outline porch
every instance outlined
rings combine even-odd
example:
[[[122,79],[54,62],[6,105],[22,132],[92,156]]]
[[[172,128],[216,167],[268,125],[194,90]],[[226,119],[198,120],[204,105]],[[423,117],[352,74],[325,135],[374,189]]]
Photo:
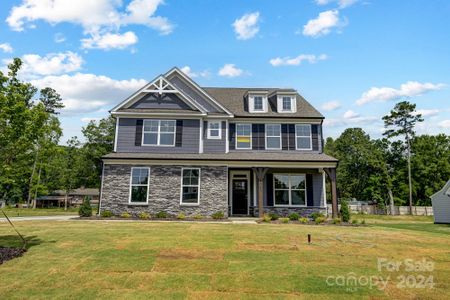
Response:
[[[336,196],[335,190],[335,169],[313,168],[283,168],[279,167],[275,168],[250,167],[246,168],[228,168],[228,200],[229,208],[228,215],[234,217],[249,217],[247,216],[259,217],[266,213],[274,213],[284,217],[295,212],[302,216],[308,216],[314,212],[318,212],[327,213],[326,179],[329,175],[332,189],[332,196]],[[333,206],[333,216],[337,216],[337,206]],[[332,198],[332,203],[336,203],[336,198]]]

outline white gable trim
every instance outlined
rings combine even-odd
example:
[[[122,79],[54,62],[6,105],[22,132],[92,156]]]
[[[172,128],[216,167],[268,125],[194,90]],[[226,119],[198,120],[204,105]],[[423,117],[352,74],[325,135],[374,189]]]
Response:
[[[228,115],[233,116],[233,113],[232,113],[203,90],[199,85],[188,76],[182,72],[179,68],[175,67],[174,67],[165,74],[166,77],[168,77],[174,73],[176,72],[178,74],[189,83],[199,92],[206,97],[214,104],[219,108],[226,112]]]
[[[144,93],[160,93],[158,94],[167,93],[173,93],[179,95],[192,109],[197,110],[203,113],[206,113],[206,109],[194,101],[188,96],[183,93],[177,89],[162,75],[160,75],[152,81],[147,84],[136,92],[130,96],[113,108],[110,112],[114,114],[118,110],[128,105],[131,105],[141,99],[143,97],[139,97]]]

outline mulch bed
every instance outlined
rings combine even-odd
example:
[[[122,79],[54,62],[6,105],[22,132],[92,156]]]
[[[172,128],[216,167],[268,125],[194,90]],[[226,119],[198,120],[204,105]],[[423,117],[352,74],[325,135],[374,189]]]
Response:
[[[106,221],[109,220],[118,220],[151,221],[180,221],[180,222],[184,221],[188,221],[193,222],[191,221],[200,222],[218,222],[229,223],[232,221],[227,219],[222,219],[204,218],[200,219],[190,218],[186,217],[185,219],[169,218],[152,218],[144,219],[133,217],[127,218],[112,216],[114,217],[105,217],[93,216],[91,217],[83,217],[73,218],[73,220],[102,220]]]
[[[26,251],[26,249],[19,248],[1,247],[0,248],[0,265],[7,261],[23,255]]]

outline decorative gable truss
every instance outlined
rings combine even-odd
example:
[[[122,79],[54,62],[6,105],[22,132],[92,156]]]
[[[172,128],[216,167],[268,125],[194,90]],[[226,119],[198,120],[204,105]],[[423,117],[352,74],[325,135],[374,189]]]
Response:
[[[207,111],[203,106],[181,91],[174,86],[162,75],[161,75],[149,83],[119,104],[111,110],[111,114],[120,114],[119,110],[124,110],[128,108],[141,99],[146,95],[151,94],[156,94],[160,95],[167,94],[175,94],[193,110],[198,112],[202,115],[206,115]]]

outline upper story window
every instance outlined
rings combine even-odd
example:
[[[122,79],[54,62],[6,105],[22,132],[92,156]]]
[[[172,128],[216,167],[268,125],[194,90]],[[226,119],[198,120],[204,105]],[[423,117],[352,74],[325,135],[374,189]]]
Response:
[[[265,130],[266,134],[266,149],[271,149],[280,150],[281,148],[281,125],[279,124],[266,124]]]
[[[149,177],[150,169],[146,168],[132,167],[131,170],[130,196],[129,203],[148,203],[148,191]]]
[[[207,136],[208,139],[221,139],[221,121],[208,121]]]
[[[268,104],[267,93],[258,91],[256,92],[249,92],[248,97],[248,109],[250,113],[258,113],[267,112],[268,110]]]
[[[296,149],[299,150],[312,150],[312,144],[311,125],[309,124],[296,124],[295,128],[296,136]]]
[[[261,96],[254,96],[253,109],[255,111],[263,111],[263,97]]]
[[[295,95],[278,95],[277,98],[277,111],[280,113],[291,113],[296,112],[297,108],[296,107],[296,99]]]
[[[252,125],[250,124],[236,124],[236,149],[251,149],[252,147],[251,143],[252,137]]]
[[[142,145],[153,146],[175,146],[175,140],[176,120],[144,120],[143,125],[143,136]]]

